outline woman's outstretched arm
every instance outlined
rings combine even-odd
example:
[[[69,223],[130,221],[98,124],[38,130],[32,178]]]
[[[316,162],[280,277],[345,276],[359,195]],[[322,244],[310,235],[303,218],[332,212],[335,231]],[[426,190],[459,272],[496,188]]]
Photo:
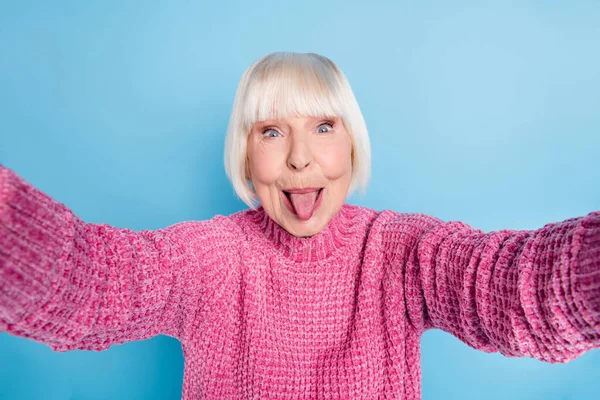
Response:
[[[135,232],[128,229],[118,229],[105,224],[85,223],[64,206],[25,181],[13,171],[0,166],[0,330],[44,343],[59,351],[76,349],[103,350],[115,344],[166,334],[181,339],[185,329],[186,317],[194,308],[194,297],[202,292],[197,276],[203,249],[197,243],[209,235],[210,221],[180,223],[161,230]]]
[[[527,356],[551,363],[565,363],[576,358],[586,351],[600,346],[600,212],[593,212],[586,216],[548,224],[539,229],[528,231],[507,230],[485,233],[460,222],[443,222],[438,219],[420,214],[397,216],[395,224],[412,233],[412,243],[407,252],[405,278],[405,295],[409,316],[421,332],[431,328],[439,328],[450,333],[473,348],[489,352],[499,352],[506,356],[522,357]]]

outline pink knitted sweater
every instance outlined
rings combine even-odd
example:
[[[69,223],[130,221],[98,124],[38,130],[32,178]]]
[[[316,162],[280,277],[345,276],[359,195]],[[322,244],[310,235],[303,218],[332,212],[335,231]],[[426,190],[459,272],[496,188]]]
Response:
[[[135,231],[84,222],[63,205],[32,186],[10,170],[0,167],[0,330],[45,343],[58,352],[76,349],[103,350],[113,345],[163,334],[177,338],[182,344],[185,361],[183,399],[301,399],[316,398],[373,399],[421,399],[420,336],[431,327],[445,330],[475,349],[517,357],[528,356],[552,363],[572,361],[584,352],[600,346],[600,211],[529,231],[502,230],[488,234],[460,222],[444,222],[428,215],[378,211],[346,204],[323,231],[311,238],[294,238],[274,222],[259,208],[209,220],[183,222],[155,231]]]

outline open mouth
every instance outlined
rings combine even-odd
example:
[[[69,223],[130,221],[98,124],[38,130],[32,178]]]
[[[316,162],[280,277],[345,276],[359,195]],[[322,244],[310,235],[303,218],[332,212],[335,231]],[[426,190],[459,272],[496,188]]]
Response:
[[[301,220],[305,221],[310,219],[318,208],[322,201],[323,193],[324,188],[317,188],[319,189],[292,190],[288,191],[282,190],[284,201],[290,212],[296,215]]]
[[[290,199],[290,195],[293,194],[289,191],[283,190],[282,191],[288,199]],[[312,190],[312,192],[316,191],[317,192],[317,196],[320,195],[320,194],[324,188],[318,188],[320,189]],[[311,190],[305,192],[307,192],[307,193],[311,192]]]

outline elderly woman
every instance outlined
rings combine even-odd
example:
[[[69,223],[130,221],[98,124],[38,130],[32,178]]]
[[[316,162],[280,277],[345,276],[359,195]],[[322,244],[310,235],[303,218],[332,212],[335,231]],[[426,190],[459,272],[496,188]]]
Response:
[[[350,191],[368,184],[370,164],[370,145],[363,117],[345,76],[331,60],[315,54],[273,53],[257,61],[244,73],[237,92],[226,139],[225,167],[237,194],[251,209],[205,221],[182,222],[161,230],[140,232],[84,222],[63,205],[38,190],[7,168],[0,169],[0,330],[41,342],[58,351],[78,349],[105,350],[112,345],[164,334],[180,339],[185,359],[183,399],[260,398],[386,398],[421,399],[420,337],[427,329],[442,328],[475,349],[517,357],[527,356],[553,363],[565,363],[600,345],[600,212],[547,225],[538,230],[483,232],[461,222],[445,222],[427,215],[372,210],[343,203]]]

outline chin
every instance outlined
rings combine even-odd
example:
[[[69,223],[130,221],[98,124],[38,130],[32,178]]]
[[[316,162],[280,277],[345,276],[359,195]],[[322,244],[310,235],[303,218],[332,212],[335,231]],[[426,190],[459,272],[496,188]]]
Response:
[[[289,233],[297,237],[310,237],[315,235],[322,231],[330,220],[320,215],[315,215],[307,221],[299,220],[295,215],[290,218],[286,218],[286,223],[284,226]]]
[[[292,234],[293,235],[297,237],[311,237],[317,234],[322,231],[323,227],[318,227],[310,229],[311,228],[302,227],[300,227],[296,229],[295,228]]]

